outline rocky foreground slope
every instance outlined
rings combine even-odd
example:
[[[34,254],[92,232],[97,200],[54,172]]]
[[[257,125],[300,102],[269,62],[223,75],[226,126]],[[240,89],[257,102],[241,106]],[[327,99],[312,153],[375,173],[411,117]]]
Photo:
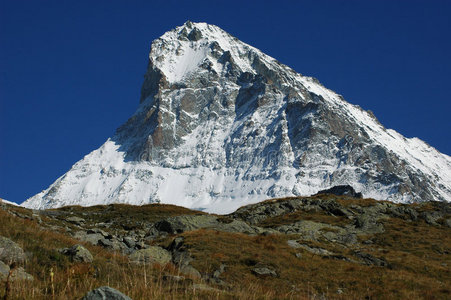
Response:
[[[167,298],[280,299],[383,299],[392,298],[407,299],[448,299],[451,295],[451,207],[450,203],[432,202],[411,205],[329,194],[307,197],[297,197],[270,200],[242,207],[228,215],[214,215],[170,205],[153,204],[140,207],[121,204],[89,207],[74,206],[48,210],[30,210],[5,204],[1,205],[0,249],[7,248],[2,242],[5,238],[23,248],[21,259],[12,267],[0,252],[0,259],[15,273],[18,267],[24,278],[7,281],[11,297],[26,298],[32,294],[38,299],[46,299],[53,293],[62,298],[80,298],[94,288],[107,285],[120,291],[133,299]],[[92,293],[111,292],[103,289]],[[5,293],[0,284],[0,296]]]
[[[138,205],[153,203],[171,204],[218,213],[230,213],[243,205],[277,197],[311,195],[335,185],[350,184],[366,197],[400,202],[451,201],[451,158],[416,138],[408,139],[393,130],[384,128],[371,113],[345,101],[343,97],[321,85],[316,79],[302,75],[271,57],[232,36],[215,25],[187,22],[153,41],[149,56],[149,62],[143,83],[140,104],[135,114],[124,124],[118,128],[114,136],[98,149],[87,155],[45,190],[26,201],[23,205],[37,210],[72,205],[90,206],[99,204],[126,203]],[[370,91],[384,97],[384,90]]]

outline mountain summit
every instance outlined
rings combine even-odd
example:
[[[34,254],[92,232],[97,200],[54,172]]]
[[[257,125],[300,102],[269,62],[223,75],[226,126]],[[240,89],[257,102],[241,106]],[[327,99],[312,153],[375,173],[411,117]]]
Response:
[[[411,202],[427,200],[451,201],[451,157],[441,153],[417,138],[409,139],[392,130],[384,128],[371,113],[347,102],[339,95],[324,87],[314,78],[303,76],[260,51],[240,41],[215,25],[187,22],[152,42],[147,71],[142,88],[140,104],[134,115],[103,145],[83,158],[47,189],[24,202],[24,206],[38,209],[74,205],[88,206],[98,204],[120,203],[141,204],[160,202],[220,213],[228,213],[243,205],[275,197],[309,195],[336,185],[350,184],[365,197],[402,202]]]

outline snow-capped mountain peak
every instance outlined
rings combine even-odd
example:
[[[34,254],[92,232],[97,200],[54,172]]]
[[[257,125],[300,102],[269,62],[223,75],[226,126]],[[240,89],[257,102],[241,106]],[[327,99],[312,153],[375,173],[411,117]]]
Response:
[[[80,205],[105,204],[115,202],[142,204],[157,202],[169,203],[221,213],[234,211],[239,206],[273,197],[312,194],[335,185],[349,184],[368,197],[398,201],[451,200],[451,159],[418,139],[407,139],[395,131],[385,129],[371,113],[347,102],[339,95],[321,85],[315,78],[302,76],[283,64],[235,38],[215,25],[188,22],[166,33],[152,43],[147,70],[141,93],[141,102],[136,112],[103,146],[86,156],[46,190],[26,201],[25,207],[44,208],[75,204]]]

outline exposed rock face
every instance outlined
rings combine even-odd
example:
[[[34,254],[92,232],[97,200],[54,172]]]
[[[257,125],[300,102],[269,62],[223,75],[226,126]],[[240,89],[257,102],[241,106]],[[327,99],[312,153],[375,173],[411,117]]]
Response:
[[[104,286],[91,291],[82,298],[82,300],[131,300],[131,298],[112,288],[107,286]]]
[[[86,248],[81,245],[74,245],[73,247],[69,248],[62,249],[61,251],[64,255],[68,255],[73,261],[80,262],[90,263],[93,261],[93,257],[91,253]]]
[[[11,240],[5,237],[0,236],[0,261],[3,261],[5,264],[10,265],[14,263],[19,264],[23,263],[26,259],[26,256],[22,248],[17,244]]]
[[[187,215],[183,216],[180,216],[168,218],[159,222],[154,225],[156,229],[162,232],[166,232],[172,234],[176,234],[181,233],[185,231],[189,231],[203,228],[221,231],[232,232],[255,233],[256,229],[250,226],[246,223],[240,220],[233,220],[227,223],[221,222],[217,217],[210,215]]]
[[[347,102],[339,95],[321,85],[316,79],[304,76],[212,25],[189,22],[166,33],[152,43],[147,70],[141,92],[141,103],[135,114],[104,145],[81,160],[46,190],[27,201],[24,205],[35,208],[46,208],[74,204],[86,206],[116,202],[143,204],[158,202],[175,204],[192,208],[203,208],[211,212],[228,213],[245,204],[276,197],[310,195],[332,186],[351,185],[366,197],[397,201],[451,200],[451,159],[418,139],[407,139],[395,131],[384,128],[371,113]]]
[[[360,192],[356,192],[351,185],[341,185],[339,186],[335,186],[329,189],[319,191],[318,194],[332,194],[340,196],[348,196],[358,198],[362,198],[362,194]]]

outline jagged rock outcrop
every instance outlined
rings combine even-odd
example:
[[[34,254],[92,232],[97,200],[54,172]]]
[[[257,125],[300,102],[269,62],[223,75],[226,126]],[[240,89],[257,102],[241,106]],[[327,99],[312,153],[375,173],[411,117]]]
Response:
[[[103,146],[86,156],[46,190],[26,201],[24,206],[36,208],[47,208],[73,204],[84,206],[117,202],[140,204],[162,202],[215,212],[228,213],[245,204],[276,197],[307,195],[338,185],[351,185],[365,197],[401,202],[434,200],[451,201],[451,158],[416,138],[408,139],[394,131],[383,127],[375,118],[373,114],[347,102],[339,95],[321,85],[316,79],[304,76],[230,35],[218,27],[209,24],[189,22],[166,33],[152,43],[138,110]]]

